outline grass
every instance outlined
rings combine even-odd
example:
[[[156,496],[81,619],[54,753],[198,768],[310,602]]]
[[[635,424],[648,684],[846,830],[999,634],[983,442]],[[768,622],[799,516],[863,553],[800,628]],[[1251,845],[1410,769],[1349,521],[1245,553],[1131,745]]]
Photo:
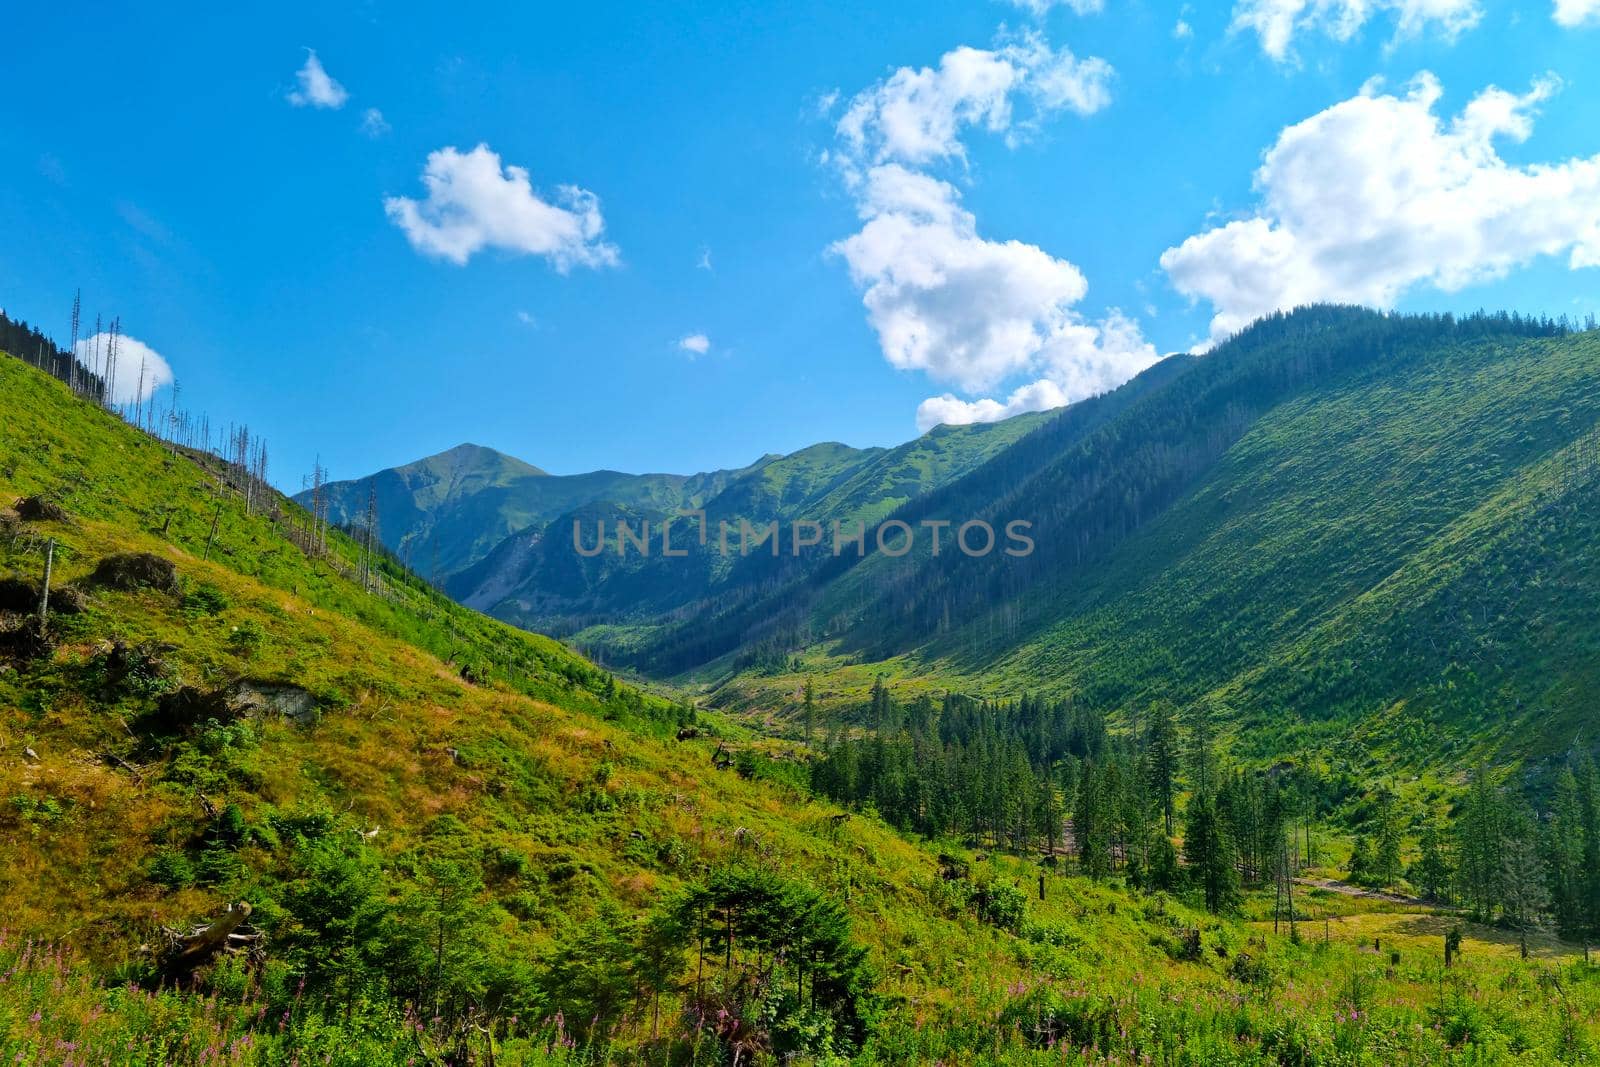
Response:
[[[1026,858],[983,854],[966,842],[911,842],[866,813],[848,815],[811,797],[783,760],[746,760],[749,776],[712,767],[718,745],[776,755],[789,746],[741,733],[675,740],[683,706],[618,682],[561,646],[458,608],[390,566],[377,593],[351,577],[358,547],[335,533],[328,557],[306,556],[287,536],[295,511],[251,515],[210,469],[135,432],[14,360],[0,359],[0,501],[44,492],[62,500],[66,522],[14,524],[0,535],[0,575],[39,576],[45,541],[56,542],[55,584],[86,589],[85,611],[55,618],[56,647],[45,658],[7,660],[0,695],[0,1061],[38,1063],[438,1063],[460,1037],[387,1001],[303,999],[280,949],[294,932],[281,904],[301,874],[296,839],[313,832],[343,843],[378,867],[395,902],[419,891],[428,859],[447,854],[473,870],[470,911],[495,959],[532,975],[596,917],[630,922],[720,864],[750,864],[805,881],[846,906],[876,981],[878,1025],[860,1063],[1223,1063],[1574,1062],[1595,1054],[1600,976],[1564,958],[1514,959],[1494,931],[1474,931],[1461,967],[1440,976],[1430,915],[1388,915],[1346,900],[1331,945],[1274,936],[1248,918],[1210,917],[1185,900],[1047,872]],[[629,1008],[608,1052],[567,1047],[553,1019],[500,1017],[470,1040],[480,1056],[493,1038],[498,1063],[723,1061],[725,1051],[697,1032],[681,989],[666,999],[666,1039],[655,1040],[643,1004]],[[151,986],[148,945],[239,900],[253,903],[270,940],[262,968],[219,968],[193,990]],[[241,678],[299,686],[318,702],[309,722],[260,712],[159,736],[147,727],[163,698],[184,686],[211,693]],[[176,565],[179,592],[91,588],[86,577],[107,554],[150,551]],[[973,883],[1014,885],[1025,900],[1019,920],[1002,927],[978,917],[963,886],[940,878],[940,851],[971,859]],[[216,849],[217,812],[236,811],[243,829],[236,849]],[[150,655],[137,672],[112,670],[116,644]],[[1369,933],[1400,945],[1401,964],[1362,948]],[[205,550],[219,503],[218,538]]]

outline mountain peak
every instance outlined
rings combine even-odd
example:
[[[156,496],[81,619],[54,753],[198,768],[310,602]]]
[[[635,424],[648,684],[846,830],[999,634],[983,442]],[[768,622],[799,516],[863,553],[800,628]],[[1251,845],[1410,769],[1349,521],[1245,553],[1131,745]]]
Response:
[[[548,472],[521,459],[493,448],[470,442],[463,442],[444,451],[416,461],[408,466],[444,468],[458,474],[474,471],[499,470],[511,475],[530,476],[548,476]]]

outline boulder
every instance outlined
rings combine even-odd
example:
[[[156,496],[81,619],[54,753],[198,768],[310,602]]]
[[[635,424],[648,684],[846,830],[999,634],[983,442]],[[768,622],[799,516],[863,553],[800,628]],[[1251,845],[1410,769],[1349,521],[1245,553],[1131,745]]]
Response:
[[[317,700],[309,691],[293,685],[241,679],[227,690],[230,703],[239,713],[275,714],[301,725],[311,724],[317,719]]]

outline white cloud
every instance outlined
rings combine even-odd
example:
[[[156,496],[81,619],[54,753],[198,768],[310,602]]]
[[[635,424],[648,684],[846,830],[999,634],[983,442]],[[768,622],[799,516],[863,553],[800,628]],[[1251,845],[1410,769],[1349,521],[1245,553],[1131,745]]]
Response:
[[[349,95],[346,89],[326,72],[314,50],[308,48],[306,61],[296,75],[299,88],[290,92],[288,98],[292,105],[298,107],[309,106],[324,109],[337,109],[343,106]]]
[[[370,138],[377,139],[389,133],[392,128],[378,108],[369,108],[364,112],[360,128],[361,132]]]
[[[1369,20],[1384,12],[1392,14],[1395,24],[1394,40],[1410,39],[1432,30],[1451,40],[1478,24],[1482,16],[1481,0],[1236,0],[1231,29],[1255,31],[1264,52],[1280,62],[1292,57],[1292,40],[1298,32],[1318,30],[1341,42],[1351,40]]]
[[[533,326],[537,325],[537,320],[532,314],[525,310],[519,310],[515,313],[517,318],[523,325]]]
[[[1042,18],[1053,8],[1059,6],[1068,7],[1077,14],[1082,15],[1097,13],[1103,9],[1103,0],[1011,0],[1012,5],[1027,11],[1037,18]]]
[[[709,339],[704,333],[696,333],[685,336],[678,341],[677,345],[680,350],[690,353],[692,358],[707,354],[712,346]]]
[[[863,229],[831,247],[849,265],[886,359],[899,369],[918,370],[969,393],[989,389],[1022,372],[1043,373],[1053,391],[1036,383],[1019,402],[1061,404],[1105,390],[1153,362],[1155,351],[1138,336],[1138,327],[1117,314],[1100,325],[1087,324],[1072,308],[1087,292],[1087,282],[1076,266],[1021,241],[991,241],[977,235],[975,218],[960,205],[958,191],[950,184],[893,163],[870,169],[859,192]],[[923,405],[930,418],[950,415],[960,403],[951,396]],[[991,401],[963,407],[965,421],[998,416]]]
[[[965,401],[949,393],[926,399],[919,404],[916,415],[918,431],[924,433],[939,425],[963,425],[993,422],[1028,412],[1046,410],[1066,405],[1071,400],[1056,384],[1045,378],[1017,388],[1004,402],[986,398],[973,401]]]
[[[1014,98],[1020,96],[1032,103],[1034,114],[1026,125],[1057,111],[1070,110],[1087,116],[1110,103],[1110,85],[1114,72],[1108,63],[1094,56],[1080,61],[1068,49],[1052,49],[1039,35],[1027,35],[995,51],[962,46],[944,54],[937,68],[900,68],[883,81],[853,97],[836,129],[852,163],[897,161],[916,165],[965,156],[960,136],[965,127],[980,126],[994,132],[1009,131],[1015,123]]]
[[[1109,105],[1112,67],[1100,58],[1079,59],[1065,48],[1054,49],[1036,32],[987,50],[961,46],[944,54],[936,67],[902,68],[852,99],[836,126],[838,150],[822,157],[837,164],[862,218],[861,230],[829,248],[847,264],[887,362],[900,369],[918,371],[969,394],[997,388],[1025,373],[1038,379],[1012,391],[1006,400],[963,399],[951,393],[928,399],[918,408],[918,426],[995,420],[1022,411],[1058,406],[1109,389],[1155,361],[1155,354],[1134,323],[1116,311],[1096,325],[1073,309],[1087,291],[1087,281],[1075,265],[1019,240],[999,241],[982,238],[956,187],[926,172],[943,161],[965,161],[964,133],[982,128],[1015,142],[1049,116],[1066,110],[1087,116]]]
[[[1590,24],[1600,24],[1600,0],[1555,0],[1553,17],[1558,24],[1564,27],[1573,28]]]
[[[428,194],[421,202],[404,196],[385,199],[385,211],[419,252],[463,265],[479,250],[492,247],[546,258],[563,274],[575,266],[601,267],[618,263],[618,249],[601,239],[604,225],[597,196],[573,185],[559,186],[553,203],[542,198],[533,190],[527,169],[502,164],[499,156],[482,143],[467,153],[450,146],[429,154],[422,176]]]
[[[1193,34],[1193,29],[1190,23],[1183,18],[1179,18],[1173,29],[1173,38],[1181,40],[1191,38]]]
[[[112,388],[111,400],[118,403],[130,403],[148,399],[155,391],[173,382],[173,373],[165,358],[144,343],[128,335],[117,335],[114,367],[112,361],[111,334],[101,333],[78,341],[76,351],[79,363],[102,376]]]
[[[1554,79],[1541,80],[1521,96],[1490,86],[1447,123],[1433,113],[1442,91],[1436,79],[1427,73],[1415,78],[1404,95],[1380,95],[1376,86],[1284,130],[1254,177],[1262,202],[1253,215],[1195,235],[1163,254],[1160,262],[1179,291],[1213,305],[1212,341],[1224,338],[1265,313],[1319,300],[1390,307],[1413,286],[1427,285],[1450,291],[1499,277],[1539,256],[1566,255],[1570,268],[1600,266],[1600,155],[1551,164],[1510,165],[1498,154],[1495,139],[1523,142],[1531,133],[1534,110],[1558,88]]]
[[[960,425],[998,421],[1021,413],[1053,409],[1112,389],[1157,361],[1155,351],[1143,337],[1137,323],[1113,308],[1104,321],[1093,325],[1075,320],[1069,321],[1040,355],[1049,375],[1014,389],[1004,402],[986,398],[968,402],[948,393],[922,401],[917,410],[917,423],[920,433],[940,424]]]
[[[713,271],[713,266],[710,248],[702,245],[696,264],[697,268],[706,271]]]

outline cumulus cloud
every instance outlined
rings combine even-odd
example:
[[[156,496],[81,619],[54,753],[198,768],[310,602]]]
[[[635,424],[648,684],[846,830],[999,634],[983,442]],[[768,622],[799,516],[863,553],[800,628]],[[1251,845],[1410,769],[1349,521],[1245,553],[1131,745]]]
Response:
[[[830,156],[856,201],[862,227],[829,247],[850,269],[885,358],[896,368],[921,372],[968,395],[1002,387],[1023,374],[1038,380],[1011,390],[1006,399],[964,399],[950,392],[924,401],[917,412],[918,427],[994,420],[1017,413],[1059,406],[1115,386],[1156,359],[1134,322],[1114,311],[1101,323],[1090,322],[1074,308],[1087,292],[1087,281],[1076,266],[1030,243],[986,239],[955,186],[929,172],[942,163],[965,163],[965,133],[984,129],[1014,143],[1051,115],[1068,111],[1086,116],[1108,106],[1113,70],[1100,58],[1081,59],[1032,32],[990,49],[962,47],[948,51],[934,67],[903,67],[851,99],[836,127],[838,150]]]
[[[1600,0],[1555,0],[1553,17],[1558,24],[1564,27],[1573,28],[1588,25],[1600,25]]]
[[[346,89],[327,73],[315,51],[308,48],[306,61],[295,76],[299,87],[288,94],[288,100],[293,106],[326,109],[338,109],[344,105],[349,95]]]
[[[374,139],[380,138],[390,132],[392,128],[380,110],[374,107],[365,110],[360,127],[361,132],[368,137]]]
[[[111,400],[118,403],[131,403],[147,399],[159,389],[173,383],[173,373],[166,359],[145,343],[127,335],[117,335],[114,361],[111,349],[111,334],[101,333],[77,342],[76,355],[82,365],[101,375],[111,388]]]
[[[680,350],[690,353],[692,358],[707,354],[712,346],[709,339],[704,333],[695,333],[682,337],[677,344]]]
[[[869,170],[860,195],[861,231],[834,244],[830,250],[843,258],[859,288],[885,358],[896,368],[921,371],[970,393],[990,389],[1021,372],[1043,373],[1049,382],[1020,389],[1007,404],[1055,406],[1113,387],[1155,360],[1154,349],[1139,337],[1137,326],[1119,316],[1098,326],[1086,322],[1072,308],[1087,292],[1087,282],[1076,266],[1023,241],[993,241],[978,235],[975,217],[961,206],[959,192],[948,183],[891,162]],[[964,405],[950,396],[925,403],[918,419],[951,416],[964,423],[1002,417],[1008,406],[991,401]]]
[[[552,203],[534,191],[527,169],[503,164],[499,155],[482,143],[467,153],[450,146],[429,154],[422,177],[428,195],[422,200],[394,196],[384,201],[388,217],[401,228],[416,251],[461,265],[484,248],[498,248],[512,253],[543,256],[562,274],[574,266],[601,267],[618,263],[619,251],[602,238],[604,225],[597,196],[572,184],[558,187]]]
[[[1212,340],[1221,340],[1264,313],[1316,301],[1337,301],[1389,307],[1413,286],[1428,285],[1449,291],[1497,278],[1540,256],[1566,255],[1569,267],[1600,266],[1600,156],[1547,164],[1511,165],[1498,154],[1496,140],[1522,142],[1531,134],[1536,107],[1559,87],[1550,77],[1520,95],[1493,87],[1481,91],[1449,122],[1434,114],[1442,89],[1432,74],[1415,78],[1403,95],[1380,94],[1376,85],[1283,131],[1254,176],[1262,201],[1253,215],[1192,236],[1164,253],[1160,262],[1180,292],[1213,305]]]
[[[1431,30],[1451,40],[1478,24],[1482,16],[1481,0],[1238,0],[1233,10],[1232,29],[1256,32],[1263,50],[1276,61],[1291,59],[1293,37],[1303,31],[1320,31],[1340,42],[1351,40],[1369,20],[1384,12],[1393,16],[1395,41],[1417,37]]]
[[[1052,113],[1067,109],[1087,116],[1110,103],[1111,66],[1097,56],[1080,60],[1067,49],[1054,49],[1039,35],[1027,35],[994,51],[962,46],[944,54],[937,67],[903,68],[853,98],[836,127],[847,162],[880,163],[894,161],[919,165],[965,156],[961,135],[967,127],[981,127],[996,133],[1029,126]],[[1015,104],[1019,98],[1031,105],[1031,114],[1018,122]]]

